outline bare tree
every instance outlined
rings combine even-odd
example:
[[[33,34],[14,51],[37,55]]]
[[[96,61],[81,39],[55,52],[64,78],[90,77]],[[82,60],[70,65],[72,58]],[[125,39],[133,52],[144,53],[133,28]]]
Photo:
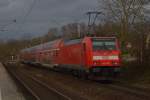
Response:
[[[61,30],[63,34],[63,37],[67,39],[71,39],[83,37],[86,33],[87,31],[87,27],[85,23],[69,23],[69,24],[62,26]]]
[[[99,0],[100,4],[103,4],[103,10],[105,13],[106,18],[114,22],[120,23],[121,33],[120,31],[120,36],[123,41],[126,37],[126,35],[129,31],[129,26],[134,24],[135,22],[143,20],[142,19],[144,6],[146,1],[148,0]]]
[[[57,38],[59,33],[57,28],[51,28],[47,31],[49,32],[44,36],[42,37],[44,38],[41,38],[44,43],[45,40],[45,42],[53,40]]]

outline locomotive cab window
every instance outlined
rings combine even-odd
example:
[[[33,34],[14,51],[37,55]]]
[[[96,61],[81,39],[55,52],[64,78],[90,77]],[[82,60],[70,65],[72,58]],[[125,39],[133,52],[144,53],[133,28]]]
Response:
[[[92,39],[93,49],[94,50],[116,50],[116,40],[114,39]]]

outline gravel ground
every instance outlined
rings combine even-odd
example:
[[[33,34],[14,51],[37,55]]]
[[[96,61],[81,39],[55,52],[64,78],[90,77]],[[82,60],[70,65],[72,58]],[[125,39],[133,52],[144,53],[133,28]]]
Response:
[[[14,67],[21,71],[26,71],[30,73],[31,74],[36,76],[36,78],[40,78],[44,81],[43,82],[50,84],[50,85],[56,87],[57,85],[58,90],[64,89],[65,91],[69,91],[65,93],[75,94],[79,95],[89,100],[142,100],[145,98],[139,98],[134,95],[129,94],[124,92],[119,91],[107,88],[108,87],[106,86],[110,84],[103,84],[87,80],[85,80],[79,79],[71,75],[67,75],[69,74],[55,72],[47,69],[36,68],[22,65],[19,65],[19,67]]]

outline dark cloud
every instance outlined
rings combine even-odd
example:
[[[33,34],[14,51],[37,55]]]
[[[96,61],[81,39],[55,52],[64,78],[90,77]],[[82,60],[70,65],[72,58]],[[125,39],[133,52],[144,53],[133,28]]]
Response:
[[[11,24],[6,27],[8,31],[6,32],[0,32],[0,38],[22,37],[22,35],[26,33],[26,34],[35,35],[39,34],[46,33],[50,27],[59,27],[64,24],[71,22],[78,21],[85,21],[85,12],[89,10],[90,9],[97,9],[98,3],[97,5],[97,0],[37,0],[32,12],[30,14],[27,18],[23,24],[24,17],[28,11],[33,1],[34,0],[0,0],[0,14],[1,12],[0,21],[0,27],[1,29],[3,25],[10,23]],[[15,23],[11,22],[15,19],[17,20],[17,23]]]
[[[11,3],[7,0],[0,0],[0,8],[8,7],[7,6]]]

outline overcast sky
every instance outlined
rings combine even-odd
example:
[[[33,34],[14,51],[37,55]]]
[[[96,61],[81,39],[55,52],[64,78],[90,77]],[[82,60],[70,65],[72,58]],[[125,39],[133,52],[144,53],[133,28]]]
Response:
[[[86,18],[87,20],[87,16],[83,15],[88,11],[90,10],[94,10],[98,9],[98,4],[97,0],[36,0],[36,1],[32,10],[32,11],[28,17],[26,18],[24,18],[28,12],[32,5],[33,1],[34,0],[0,0],[0,30],[8,30],[6,31],[0,32],[0,39],[8,39],[16,37],[25,37],[34,35],[35,36],[37,34],[43,34],[47,32],[50,27],[53,27],[60,26],[67,23],[72,22],[78,22],[85,21]],[[17,22],[15,23],[13,23],[13,21],[15,18]],[[6,27],[4,29],[4,26],[8,26]]]

